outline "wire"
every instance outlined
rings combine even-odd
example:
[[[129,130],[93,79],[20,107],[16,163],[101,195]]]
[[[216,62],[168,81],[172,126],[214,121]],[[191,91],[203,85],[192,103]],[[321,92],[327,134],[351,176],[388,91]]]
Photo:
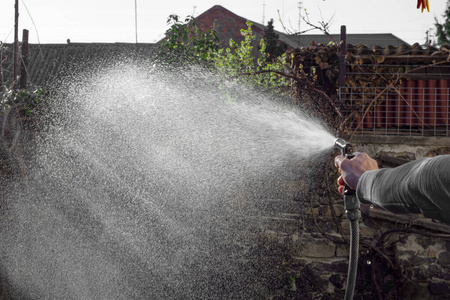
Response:
[[[12,26],[10,31],[7,35],[5,39],[3,41],[5,44],[7,40],[11,34],[14,29],[14,26]]]
[[[25,3],[24,0],[21,0],[21,1],[25,8],[31,20],[33,25],[36,32],[39,48],[39,52],[41,56],[42,57],[43,57],[39,35],[38,30],[34,21],[34,20]]]
[[[40,44],[39,34],[35,23],[34,20],[25,3],[23,0],[21,0],[21,1],[25,8],[31,20],[35,30],[36,30],[37,40],[38,40],[38,44]]]

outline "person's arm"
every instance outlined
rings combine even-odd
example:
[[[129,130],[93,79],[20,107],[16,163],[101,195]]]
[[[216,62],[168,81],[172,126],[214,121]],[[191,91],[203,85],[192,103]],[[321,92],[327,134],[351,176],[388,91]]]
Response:
[[[361,202],[369,201],[378,206],[394,213],[420,213],[424,216],[437,219],[444,222],[450,222],[450,156],[446,155],[416,160],[393,169],[383,169],[365,172],[360,178],[357,188],[357,195]]]
[[[420,213],[427,217],[433,218],[450,224],[450,155],[445,155],[432,158],[426,158],[414,161],[392,169],[367,170],[360,174],[356,181],[356,189],[358,198],[361,202],[365,203],[369,202],[394,213]],[[338,164],[338,158],[336,158],[337,164],[341,168],[343,180],[346,180],[348,174],[354,174],[353,170],[356,166],[352,165],[358,161],[353,162],[349,160],[345,163]]]

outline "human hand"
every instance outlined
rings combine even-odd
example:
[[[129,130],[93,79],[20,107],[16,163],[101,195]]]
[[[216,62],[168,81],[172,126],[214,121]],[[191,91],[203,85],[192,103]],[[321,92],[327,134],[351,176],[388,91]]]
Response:
[[[367,153],[354,153],[355,156],[351,159],[348,159],[342,155],[336,156],[335,160],[335,164],[341,174],[337,181],[339,186],[338,191],[342,194],[344,187],[344,181],[351,189],[356,190],[359,180],[362,174],[367,171],[374,170],[378,169],[378,165],[376,161],[370,157]]]

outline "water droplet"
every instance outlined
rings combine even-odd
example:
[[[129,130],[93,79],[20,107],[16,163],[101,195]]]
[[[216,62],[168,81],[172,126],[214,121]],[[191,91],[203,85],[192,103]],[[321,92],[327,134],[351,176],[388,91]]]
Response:
[[[367,265],[371,265],[371,263],[372,263],[370,259],[367,259],[366,263]]]
[[[370,206],[370,209],[373,209],[374,207],[374,205],[372,203]]]

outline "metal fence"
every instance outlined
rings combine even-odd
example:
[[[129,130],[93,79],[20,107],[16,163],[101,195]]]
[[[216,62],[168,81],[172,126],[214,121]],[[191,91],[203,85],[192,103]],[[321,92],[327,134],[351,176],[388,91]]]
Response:
[[[340,88],[340,98],[344,103],[347,115],[354,114],[350,121],[353,129],[357,129],[356,134],[365,135],[431,136],[449,137],[450,117],[450,79],[431,79],[427,80],[406,80],[397,88],[375,87],[346,87]]]
[[[339,48],[339,98],[345,108],[344,114],[356,134],[363,135],[433,136],[449,137],[450,68],[449,47],[445,46],[438,48],[430,46],[423,47],[418,44],[410,46],[403,44],[395,47],[389,46],[384,47],[376,46],[369,48],[363,45],[347,45],[346,30],[345,26],[341,26],[341,42]]]

